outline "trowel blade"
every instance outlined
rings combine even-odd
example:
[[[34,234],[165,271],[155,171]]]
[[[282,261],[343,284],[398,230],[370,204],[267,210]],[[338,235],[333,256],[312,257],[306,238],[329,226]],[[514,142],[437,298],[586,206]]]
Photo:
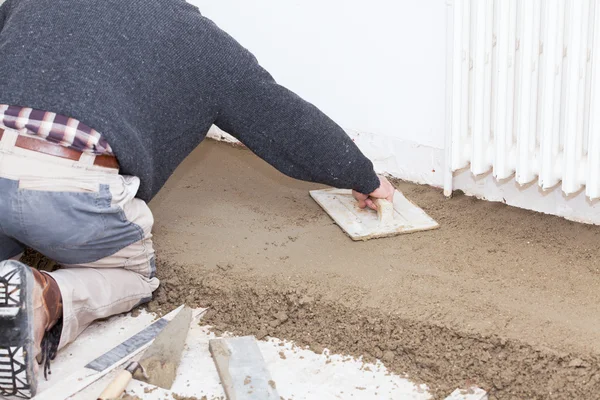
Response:
[[[135,378],[168,390],[172,387],[180,361],[192,318],[192,310],[185,306],[160,333],[145,352],[139,361],[149,378],[142,377],[138,371]]]

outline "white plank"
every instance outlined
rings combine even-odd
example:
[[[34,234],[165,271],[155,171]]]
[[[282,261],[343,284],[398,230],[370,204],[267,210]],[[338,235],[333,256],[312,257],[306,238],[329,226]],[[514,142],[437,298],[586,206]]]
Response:
[[[232,338],[214,339],[209,341],[209,348],[215,363],[228,400],[279,400],[280,398],[277,392],[276,385],[272,378],[255,338],[247,336]]]

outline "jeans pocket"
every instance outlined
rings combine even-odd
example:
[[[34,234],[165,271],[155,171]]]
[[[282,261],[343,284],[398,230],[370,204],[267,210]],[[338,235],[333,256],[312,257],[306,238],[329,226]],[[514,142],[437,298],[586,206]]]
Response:
[[[98,191],[85,190],[80,187],[77,191],[63,191],[43,190],[43,184],[36,186],[29,182],[18,191],[18,202],[23,236],[22,241],[36,247],[40,250],[47,249],[66,249],[77,248],[95,241],[104,234],[106,227],[105,219],[107,210],[111,209],[111,196],[108,186],[100,185]],[[73,190],[79,185],[74,182],[71,186]]]
[[[18,186],[19,190],[37,191],[46,192],[89,193],[99,193],[100,189],[100,185],[97,183],[85,182],[79,179],[71,179],[59,178],[55,179],[43,178],[20,178]]]

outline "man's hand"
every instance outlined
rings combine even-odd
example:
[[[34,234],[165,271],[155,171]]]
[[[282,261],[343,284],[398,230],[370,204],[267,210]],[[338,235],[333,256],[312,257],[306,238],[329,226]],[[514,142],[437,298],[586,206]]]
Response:
[[[373,200],[376,199],[385,199],[393,203],[393,197],[395,189],[391,183],[384,177],[380,175],[380,185],[378,189],[368,195],[353,191],[353,195],[359,203],[359,207],[362,208],[368,207],[374,210],[377,210],[377,206],[375,204]]]

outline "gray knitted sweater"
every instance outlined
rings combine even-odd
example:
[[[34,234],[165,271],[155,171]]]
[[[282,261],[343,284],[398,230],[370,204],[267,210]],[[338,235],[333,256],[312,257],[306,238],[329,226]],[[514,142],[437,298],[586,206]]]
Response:
[[[73,117],[101,132],[114,150],[122,168],[121,173],[138,176],[142,183],[138,197],[150,201],[182,161],[205,137],[212,123],[235,136],[259,156],[284,173],[295,178],[368,193],[376,189],[379,183],[372,164],[359,150],[343,130],[315,107],[280,85],[260,66],[253,55],[201,14],[198,9],[182,0],[7,0],[0,8],[0,103],[35,108]]]

